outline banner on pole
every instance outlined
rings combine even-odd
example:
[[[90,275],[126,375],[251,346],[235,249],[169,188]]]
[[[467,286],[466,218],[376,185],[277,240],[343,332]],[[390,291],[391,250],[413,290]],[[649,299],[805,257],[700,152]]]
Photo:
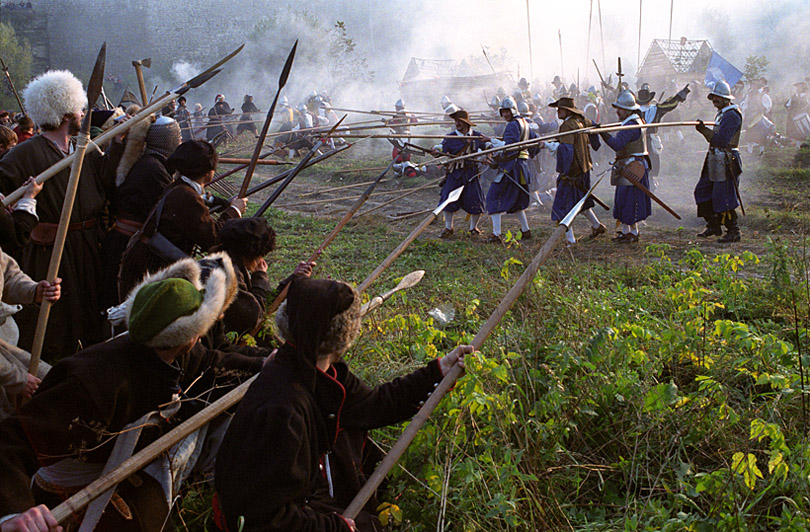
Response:
[[[733,65],[717,53],[713,51],[706,70],[704,84],[711,89],[717,81],[724,80],[732,87],[742,78],[743,72],[738,69]]]

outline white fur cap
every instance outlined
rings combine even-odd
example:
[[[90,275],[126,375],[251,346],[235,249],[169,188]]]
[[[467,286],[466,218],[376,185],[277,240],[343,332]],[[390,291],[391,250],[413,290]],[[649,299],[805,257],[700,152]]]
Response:
[[[228,255],[224,253],[215,253],[206,257],[219,262],[222,267],[212,267],[204,285],[201,280],[202,269],[199,263],[191,258],[182,259],[163,269],[145,276],[141,282],[133,288],[125,302],[126,324],[130,321],[132,307],[137,293],[144,285],[171,278],[187,279],[198,290],[205,290],[203,301],[197,312],[177,319],[145,344],[151,347],[175,347],[185,344],[197,336],[205,334],[220,317],[234,299],[236,280],[234,268]]]
[[[81,82],[71,72],[64,70],[54,70],[43,73],[30,82],[23,92],[26,108],[33,121],[40,126],[45,125],[56,127],[60,124],[64,116],[69,114],[78,113],[87,107],[87,97]]]

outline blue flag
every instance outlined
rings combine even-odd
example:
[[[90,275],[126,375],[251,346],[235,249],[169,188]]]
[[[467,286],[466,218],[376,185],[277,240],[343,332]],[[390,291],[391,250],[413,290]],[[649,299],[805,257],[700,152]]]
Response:
[[[711,57],[705,74],[705,78],[704,82],[707,87],[712,88],[717,81],[724,80],[732,87],[742,78],[743,73],[722,57],[717,52],[713,52]]]

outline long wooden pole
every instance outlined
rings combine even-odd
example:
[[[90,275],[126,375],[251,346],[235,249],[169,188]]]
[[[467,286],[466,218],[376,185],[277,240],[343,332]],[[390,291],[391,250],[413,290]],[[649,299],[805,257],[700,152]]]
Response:
[[[604,37],[602,19],[601,0],[597,0],[598,12],[599,23],[600,29],[601,51],[602,58],[603,68],[606,68],[605,54]]]
[[[49,283],[54,283],[57,279],[79,182],[83,165],[84,156],[89,142],[92,110],[89,106],[85,115],[77,138],[76,153],[66,188],[56,234],[52,248],[50,260],[46,278]],[[43,346],[50,312],[53,303],[43,297],[39,311],[34,334],[29,365],[29,373],[36,376]],[[98,98],[103,81],[106,56],[106,41],[99,51],[88,86],[87,93],[88,102],[92,104],[93,100]],[[77,285],[74,289],[81,289]]]
[[[269,109],[260,134],[255,146],[253,154],[247,167],[243,181],[240,188],[239,197],[241,198],[245,197],[262,150],[266,139],[275,108],[277,104],[281,91],[287,82],[297,47],[298,41],[297,39],[287,57],[279,78],[277,92]]]
[[[356,517],[413,440],[417,433],[426,422],[439,403],[463,372],[462,368],[456,363],[430,395],[424,405],[409,423],[402,434],[346,509],[342,515],[351,519]],[[470,344],[478,351],[512,306],[533,280],[537,272],[560,241],[587,198],[587,193],[563,219],[523,273],[502,300],[475,336]],[[598,184],[601,178],[591,186],[590,194]]]
[[[533,60],[532,43],[531,28],[531,20],[530,13],[529,0],[526,0],[527,21],[528,43],[529,58],[530,72],[530,81],[533,82],[534,81]]]
[[[308,261],[315,261],[343,228],[359,210],[372,194],[374,189],[384,176],[392,167],[396,160],[392,160],[382,173],[381,173],[357,199],[350,209],[344,215],[340,221],[313,253],[309,256]],[[286,297],[289,287],[288,283],[280,292],[267,308],[266,314],[272,314],[279,307]]]
[[[587,71],[589,67],[590,51],[591,36],[592,32],[593,4],[593,0],[590,0],[589,16],[588,25],[588,32],[586,48],[586,56],[585,65],[586,73],[585,77],[587,81],[588,76]]]

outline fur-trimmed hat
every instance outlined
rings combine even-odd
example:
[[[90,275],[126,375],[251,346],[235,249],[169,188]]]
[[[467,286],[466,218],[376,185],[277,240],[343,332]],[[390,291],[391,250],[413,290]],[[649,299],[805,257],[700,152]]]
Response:
[[[349,348],[359,334],[361,321],[359,294],[349,285],[338,281],[322,279],[312,279],[302,276],[293,276],[286,300],[279,308],[276,314],[276,324],[282,337],[289,343],[310,363],[316,364],[318,359],[331,354],[341,354]]]
[[[181,260],[160,271],[148,275],[132,290],[124,303],[126,322],[134,341],[156,348],[178,347],[187,343],[196,337],[205,334],[221,316],[233,300],[237,292],[237,283],[235,273],[229,257],[222,252],[207,256],[203,264],[190,258]],[[183,283],[163,282],[172,279],[186,281],[190,286]],[[192,289],[199,293],[196,298]]]
[[[217,167],[218,155],[215,148],[208,141],[198,140],[189,140],[182,143],[167,160],[167,167],[171,173],[176,171],[187,177],[193,179],[204,174]]]
[[[70,72],[65,70],[55,70],[43,73],[30,82],[23,92],[26,108],[31,118],[40,126],[58,127],[62,121],[64,116],[80,112],[87,107],[87,97],[81,82]]]

